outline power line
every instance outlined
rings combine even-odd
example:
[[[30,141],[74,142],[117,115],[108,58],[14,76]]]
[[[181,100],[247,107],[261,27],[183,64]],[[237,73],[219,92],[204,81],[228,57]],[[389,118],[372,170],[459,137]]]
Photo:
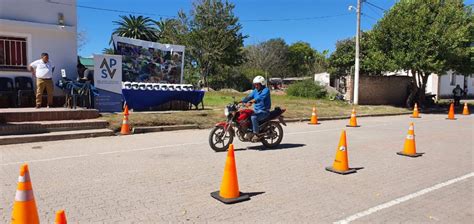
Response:
[[[112,9],[108,8],[104,8],[89,6],[76,4],[75,6],[79,8],[91,9],[93,10],[104,11],[120,13],[134,14],[141,15],[156,16],[170,18],[175,18],[176,16],[165,15],[159,14],[150,13],[133,11],[123,10]],[[52,0],[48,0],[47,2],[54,4],[63,5],[74,6],[74,4],[70,3],[57,2]]]
[[[385,12],[387,10],[383,8],[368,1],[365,1],[365,3],[369,4],[369,5],[378,9]]]
[[[368,8],[378,16],[382,15],[381,14],[380,11],[376,11],[373,6],[369,5],[370,6],[366,8]]]
[[[362,16],[372,19],[376,21],[377,21],[379,20],[375,18],[364,13],[361,13]]]
[[[350,15],[352,14],[350,13],[344,13],[342,14],[330,15],[314,17],[292,18],[274,19],[247,19],[239,20],[242,22],[274,22],[295,21],[316,20],[323,19],[339,17]],[[134,14],[151,16],[155,16],[169,18],[176,18],[176,16],[165,15],[159,14],[150,13],[134,11],[122,10],[113,9],[109,8],[103,8],[77,4],[75,5],[79,8],[90,9],[94,10],[121,13]],[[47,0],[49,3],[63,5],[67,5],[72,6],[75,4],[69,3],[57,2],[53,0]]]
[[[339,17],[350,15],[352,15],[352,13],[345,13],[343,14],[332,15],[313,17],[296,18],[292,18],[274,19],[250,19],[240,20],[243,22],[262,22],[285,21],[297,21],[310,20],[314,20]]]

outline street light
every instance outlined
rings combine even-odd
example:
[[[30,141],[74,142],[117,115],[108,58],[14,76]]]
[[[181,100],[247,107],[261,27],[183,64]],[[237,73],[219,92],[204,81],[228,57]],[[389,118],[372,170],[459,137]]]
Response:
[[[356,44],[355,63],[354,80],[353,97],[354,95],[353,103],[354,105],[358,105],[359,97],[359,74],[360,66],[359,55],[360,27],[361,6],[361,0],[357,0],[357,9],[353,6],[349,6],[349,11],[351,11],[355,9],[357,13],[357,23],[356,40]]]

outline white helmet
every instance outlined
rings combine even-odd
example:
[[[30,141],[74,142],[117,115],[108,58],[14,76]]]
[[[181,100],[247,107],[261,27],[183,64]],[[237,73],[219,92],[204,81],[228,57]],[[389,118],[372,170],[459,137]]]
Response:
[[[266,82],[264,77],[260,76],[256,76],[253,80],[253,84],[261,83],[259,84],[263,85],[266,85]]]

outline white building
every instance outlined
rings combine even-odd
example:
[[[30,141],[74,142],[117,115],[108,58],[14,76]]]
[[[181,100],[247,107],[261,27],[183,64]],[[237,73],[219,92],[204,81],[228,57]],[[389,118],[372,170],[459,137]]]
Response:
[[[437,95],[438,98],[452,98],[452,92],[454,88],[458,85],[465,90],[467,94],[470,98],[474,97],[474,75],[472,74],[465,76],[461,74],[452,71],[448,71],[445,75],[440,76],[435,74],[430,76],[428,79],[426,92],[429,92]]]
[[[314,81],[318,82],[322,85],[325,86],[329,86],[330,84],[330,74],[326,72],[322,72],[324,73],[320,73],[314,74]]]
[[[466,91],[468,97],[474,97],[474,74],[466,75],[460,74],[449,70],[446,74],[441,75],[433,74],[428,77],[426,89],[426,93],[436,94],[436,99],[452,98],[452,92],[454,88],[458,85]],[[384,75],[388,75],[411,76],[411,72],[401,71],[403,72],[391,72]]]
[[[39,59],[42,52],[48,53],[51,61],[55,67],[54,76],[54,84],[61,76],[61,69],[65,69],[67,76],[71,78],[76,77],[77,53],[77,27],[76,0],[0,0],[0,77],[5,77],[26,76],[31,77],[31,73],[27,71],[27,65],[33,61]],[[55,95],[61,95],[62,91],[55,87]]]

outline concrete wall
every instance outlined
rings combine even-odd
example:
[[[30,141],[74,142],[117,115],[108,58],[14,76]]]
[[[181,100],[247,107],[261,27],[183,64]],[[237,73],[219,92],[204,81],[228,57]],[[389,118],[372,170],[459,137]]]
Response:
[[[73,78],[77,77],[76,67],[77,63],[77,27],[76,0],[0,0],[0,36],[25,37],[27,40],[27,59],[29,63],[40,58],[40,55],[43,51],[49,53],[50,59],[55,66],[54,77],[54,83],[61,78],[61,69],[65,69],[68,77]],[[27,76],[31,77],[31,73],[27,71],[16,71],[0,70],[0,76],[6,77],[23,76]],[[64,14],[64,26],[58,25],[58,13]],[[55,95],[62,95],[62,91],[55,87]],[[57,4],[52,2],[58,2],[64,4]]]
[[[408,95],[407,89],[410,82],[410,77],[402,76],[404,77],[396,76],[360,76],[359,81],[359,104],[368,105],[404,105]],[[352,101],[353,97],[352,95],[353,83],[353,77],[348,78],[347,82],[348,84],[347,89],[347,93],[346,97]]]

